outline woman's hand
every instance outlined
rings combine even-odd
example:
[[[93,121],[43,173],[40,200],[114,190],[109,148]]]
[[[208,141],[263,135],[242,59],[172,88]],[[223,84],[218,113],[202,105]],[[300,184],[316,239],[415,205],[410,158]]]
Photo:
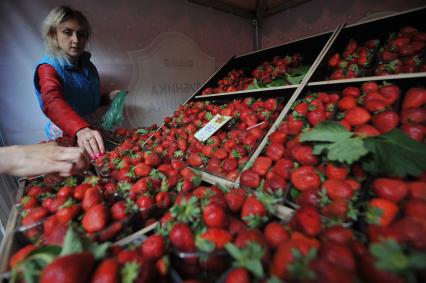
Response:
[[[91,128],[83,128],[76,133],[77,141],[78,145],[82,148],[86,150],[92,160],[100,156],[105,153],[105,149],[102,136],[101,135],[98,131],[90,129]]]
[[[15,176],[32,176],[51,173],[58,173],[62,176],[69,176],[79,172],[88,167],[89,163],[85,154],[84,150],[78,147],[63,147],[53,143],[48,143],[20,146],[14,146],[0,147],[0,173],[4,173]]]

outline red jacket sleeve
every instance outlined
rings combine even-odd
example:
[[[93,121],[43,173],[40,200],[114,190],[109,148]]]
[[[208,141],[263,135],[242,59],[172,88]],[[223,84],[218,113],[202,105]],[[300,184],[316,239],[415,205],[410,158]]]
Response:
[[[62,92],[62,84],[59,75],[53,67],[47,64],[40,65],[37,71],[39,78],[40,91],[41,93],[43,104],[43,111],[48,118],[68,135],[74,137],[77,132],[82,129],[89,126],[89,124],[75,112],[66,100]]]

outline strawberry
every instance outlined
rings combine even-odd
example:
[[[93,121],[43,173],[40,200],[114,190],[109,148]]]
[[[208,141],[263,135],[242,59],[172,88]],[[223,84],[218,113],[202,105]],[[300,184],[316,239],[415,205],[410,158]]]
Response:
[[[400,115],[401,123],[404,124],[409,123],[413,123],[426,124],[426,109],[420,108],[409,108],[403,110]]]
[[[116,259],[108,258],[109,259],[104,259],[98,266],[93,274],[91,279],[91,283],[96,283],[119,282],[120,274],[120,267],[118,262]]]
[[[232,237],[230,233],[226,230],[220,228],[216,228],[212,227],[214,228],[209,228],[203,233],[200,236],[202,239],[210,241],[214,243],[215,247],[215,249],[223,249],[227,243],[229,243],[232,239]]]
[[[150,173],[152,168],[148,165],[142,162],[135,165],[134,170],[135,174],[140,177],[144,177],[149,176]]]
[[[348,218],[349,207],[348,206],[348,199],[344,199],[340,198],[342,199],[337,199],[332,201],[331,203],[327,204],[322,208],[321,212],[326,216],[330,218],[335,218],[346,221]]]
[[[251,169],[253,171],[261,176],[264,176],[271,166],[272,164],[272,160],[270,157],[260,156],[255,160],[255,161]]]
[[[357,98],[359,97],[361,93],[359,88],[357,87],[347,87],[343,89],[342,94],[343,96],[348,97],[346,96]]]
[[[156,234],[149,236],[142,244],[141,249],[142,253],[145,258],[155,260],[161,258],[164,254],[166,250],[166,243],[164,239],[161,235],[157,234]]]
[[[358,125],[354,130],[354,132],[361,136],[377,136],[381,134],[375,127],[368,124]]]
[[[266,151],[266,156],[273,160],[274,161],[276,161],[282,157],[284,157],[283,156],[285,152],[285,148],[283,144],[277,143],[271,143],[267,146]]]
[[[291,174],[291,180],[294,187],[301,191],[319,188],[321,183],[320,177],[312,166],[304,165],[294,170]]]
[[[426,212],[426,201],[415,199],[411,200],[410,200],[405,203],[404,211],[406,216],[408,217],[417,218],[421,220],[423,220]]]
[[[420,181],[412,181],[407,184],[408,189],[410,198],[415,199],[417,199],[426,201],[426,182]]]
[[[113,222],[105,228],[99,232],[98,231],[98,236],[97,241],[101,242],[110,241],[120,233],[123,229],[123,222],[121,221],[115,221]],[[149,225],[148,222],[147,225]]]
[[[292,220],[292,223],[295,227],[297,229],[309,236],[314,237],[320,234],[322,225],[320,216],[316,208],[309,206],[303,206],[297,210]]]
[[[254,189],[259,187],[261,179],[260,175],[256,172],[255,173],[252,169],[248,169],[248,170],[243,171],[240,178],[240,182],[241,186],[252,188]]]
[[[72,254],[69,255],[58,257],[45,267],[41,274],[39,283],[49,283],[53,282],[64,283],[72,283],[89,282],[92,271],[95,265],[95,261],[93,255],[88,252],[84,252],[80,253]]]
[[[322,187],[326,192],[329,198],[333,200],[342,199],[348,199],[352,197],[353,193],[353,191],[351,187],[345,180],[331,179],[327,179],[327,180],[323,182]]]
[[[13,268],[20,263],[32,252],[37,249],[37,246],[36,246],[32,244],[29,244],[24,247],[20,249],[15,253],[14,253],[12,257],[10,258],[9,263],[10,268]]]
[[[375,198],[370,200],[368,204],[367,217],[367,222],[370,223],[379,225],[384,226],[388,226],[395,218],[399,210],[398,206],[393,202],[385,199],[379,198]]]
[[[397,113],[393,111],[387,111],[376,114],[372,119],[373,125],[383,134],[391,131],[398,126],[399,121],[399,117]]]
[[[35,196],[31,195],[27,195],[20,200],[20,204],[24,210],[26,210],[37,207],[40,205],[38,200]]]
[[[86,211],[86,214],[83,216],[82,223],[83,228],[89,233],[97,232],[101,230],[106,227],[108,220],[109,216],[109,212],[105,205],[101,204],[96,204]]]
[[[81,210],[82,210],[81,205],[77,204],[72,204],[70,205],[60,209],[56,212],[56,216],[59,222],[64,223],[64,224],[67,223],[72,220],[80,214]]]
[[[79,185],[74,189],[74,195],[73,195],[76,200],[83,200],[84,198],[84,196],[88,188],[92,187],[92,185],[88,183],[84,183]]]
[[[249,273],[245,268],[241,267],[237,267],[228,272],[227,277],[226,275],[225,283],[248,283],[252,282],[250,278],[250,274]]]
[[[198,153],[190,153],[187,160],[190,166],[195,167],[199,167],[203,165],[203,161],[202,156]]]
[[[145,152],[144,156],[145,162],[148,165],[152,167],[156,167],[161,164],[161,160],[160,156],[156,153],[150,152]]]
[[[426,127],[422,125],[418,124],[413,124],[415,125],[409,124],[403,124],[401,127],[401,129],[406,135],[415,140],[421,142],[425,139],[426,135]]]
[[[339,101],[337,104],[338,108],[343,111],[345,111],[353,108],[357,106],[357,101],[355,97],[351,96],[346,96],[339,100]]]
[[[310,111],[307,115],[307,119],[310,124],[310,125],[315,126],[321,122],[326,120],[326,116],[325,115],[324,110],[316,109],[312,111]]]
[[[91,207],[102,202],[103,200],[103,198],[101,194],[98,189],[94,187],[90,187],[85,192],[82,204],[83,209],[86,211]]]
[[[257,226],[261,223],[262,223],[267,214],[267,210],[265,206],[256,196],[252,195],[252,196],[247,197],[243,205],[241,212],[241,218],[248,226],[252,227]]]
[[[387,105],[392,105],[396,102],[397,102],[400,96],[400,88],[396,85],[384,85],[386,86],[382,86],[379,91],[380,93],[383,97]]]
[[[331,163],[327,163],[325,170],[326,177],[329,179],[345,180],[348,175],[349,171],[345,166],[335,164]]]
[[[411,88],[406,92],[402,105],[402,109],[415,108],[420,107],[425,104],[426,104],[426,88]]]
[[[236,159],[234,158],[225,158],[227,159],[223,160],[222,167],[223,171],[228,173],[237,169],[238,167],[238,163]]]
[[[353,108],[346,111],[345,112],[345,120],[349,122],[352,126],[356,126],[361,125],[366,123],[370,120],[371,116],[365,109],[357,106]]]
[[[212,203],[204,207],[203,212],[203,220],[205,224],[209,227],[213,227],[222,228],[226,227],[227,223],[227,215],[224,209],[220,206],[216,204]]]
[[[277,222],[271,222],[266,225],[264,232],[265,238],[269,246],[273,248],[277,248],[280,244],[281,243],[289,239],[289,234],[282,224],[281,224]]]
[[[408,188],[406,183],[402,181],[397,179],[385,178],[379,178],[375,179],[372,185],[373,190],[377,197],[386,199],[396,203],[404,199],[408,192]]]
[[[292,155],[294,159],[303,165],[310,165],[312,166],[317,164],[318,163],[318,159],[317,157],[313,155],[313,148],[310,146],[298,145],[300,146],[295,146],[291,151],[291,155]]]
[[[125,201],[119,201],[115,203],[114,203],[111,208],[111,215],[113,219],[118,220],[122,220],[127,218],[127,205]]]
[[[280,159],[276,161],[274,166],[271,171],[287,180],[290,179],[290,173],[294,166],[293,161],[292,161],[288,159]]]
[[[326,242],[321,245],[320,252],[320,258],[325,260],[332,264],[336,268],[343,269],[348,272],[355,273],[356,271],[356,265],[354,256],[352,252],[348,246],[341,243],[333,242]]]
[[[246,198],[246,194],[244,190],[239,188],[234,188],[236,189],[231,189],[227,194],[226,192],[225,198],[228,208],[233,212],[239,212],[241,209],[243,205]]]
[[[275,143],[282,144],[284,145],[287,140],[287,136],[284,132],[276,131],[269,136],[269,140],[271,143]]]
[[[337,225],[335,226],[329,227],[323,230],[322,234],[322,238],[326,241],[330,241],[339,243],[344,244],[348,244],[354,237],[353,233],[351,229]]]
[[[339,53],[335,53],[329,60],[328,62],[328,66],[331,67],[335,67],[339,65],[340,61],[340,57]]]
[[[178,224],[174,224],[170,232],[169,237],[171,244],[176,248],[181,251],[186,252],[194,252],[196,249],[195,245],[194,238],[192,231],[188,224],[182,223],[176,223]]]

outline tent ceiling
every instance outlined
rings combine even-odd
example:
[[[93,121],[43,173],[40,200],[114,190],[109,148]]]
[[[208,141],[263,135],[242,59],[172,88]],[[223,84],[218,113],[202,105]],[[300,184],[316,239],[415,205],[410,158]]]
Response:
[[[218,10],[236,15],[244,18],[251,19],[256,19],[260,21],[264,18],[278,13],[285,10],[299,5],[310,0],[187,0],[190,2],[201,5],[213,8]]]

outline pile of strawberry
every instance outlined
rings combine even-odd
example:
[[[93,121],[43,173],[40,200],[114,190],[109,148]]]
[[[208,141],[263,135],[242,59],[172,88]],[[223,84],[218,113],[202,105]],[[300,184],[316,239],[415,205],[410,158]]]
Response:
[[[219,93],[233,92],[237,91],[246,90],[251,83],[253,79],[246,77],[243,70],[239,70],[233,69],[227,75],[227,76],[217,82],[217,87],[212,88],[210,87],[204,89],[201,95],[207,95]]]
[[[36,241],[40,240],[47,244],[61,243],[65,232],[70,222],[81,225],[81,229],[92,238],[102,242],[129,235],[135,231],[156,221],[172,204],[177,192],[191,189],[200,183],[201,179],[196,175],[183,163],[177,160],[171,163],[164,163],[156,153],[146,154],[144,160],[132,165],[125,159],[121,159],[120,163],[123,167],[118,171],[111,171],[115,178],[111,180],[88,177],[83,181],[77,182],[76,178],[69,178],[50,185],[43,183],[30,184],[25,195],[20,201],[22,229],[29,238]],[[36,223],[40,223],[34,228],[30,228]],[[132,174],[125,176],[130,170]],[[126,170],[126,174],[120,170]]]
[[[303,58],[300,53],[295,53],[291,56],[287,55],[283,57],[281,56],[274,56],[272,61],[265,61],[251,72],[252,77],[248,77],[245,75],[243,70],[231,70],[226,77],[217,82],[217,87],[208,87],[203,90],[201,95],[208,95],[213,94],[239,91],[243,90],[260,88],[297,84],[301,81],[309,68],[309,67],[301,64]]]
[[[218,105],[207,102],[191,102],[180,107],[171,118],[166,118],[166,124],[145,144],[144,149],[159,154],[168,159],[177,159],[185,161],[189,166],[207,171],[207,172],[233,180],[237,179],[241,169],[245,164],[254,150],[282,109],[282,106],[277,98],[259,99],[245,98],[247,99],[238,99],[226,104]],[[233,117],[228,123],[211,136],[204,142],[200,141],[193,135],[217,114]]]
[[[301,65],[302,57],[300,53],[296,53],[291,56],[276,56],[270,61],[266,61],[261,64],[255,68],[252,72],[253,79],[254,79],[253,83],[258,87],[278,86],[283,85],[293,84],[295,83],[288,79],[288,74],[294,74]]]
[[[341,221],[356,220],[358,215],[357,204],[361,187],[361,183],[365,178],[365,173],[356,167],[356,175],[348,164],[323,160],[313,152],[312,144],[299,141],[302,130],[307,131],[320,123],[333,117],[335,109],[339,107],[341,99],[337,93],[322,93],[308,95],[296,101],[292,107],[291,112],[286,117],[283,123],[269,137],[269,142],[264,151],[254,162],[252,166],[241,174],[241,186],[256,189],[261,189],[282,195],[288,191],[287,200],[297,205],[310,205],[320,210],[322,214]]]
[[[384,75],[404,73],[425,72],[426,70],[425,55],[426,33],[418,30],[411,26],[405,26],[399,30],[396,34],[391,34],[383,47],[379,50],[379,63],[375,70],[375,75]]]
[[[287,184],[290,179],[290,173],[294,170],[296,166],[305,165],[311,166],[319,163],[318,158],[313,155],[311,146],[299,143],[298,137],[302,130],[316,125],[321,122],[331,118],[334,112],[335,106],[339,97],[336,93],[328,94],[323,92],[307,95],[305,98],[299,99],[294,103],[289,113],[281,124],[269,137],[269,142],[264,151],[254,162],[251,167],[244,171],[241,176],[241,186],[255,189],[259,187],[263,178],[266,180],[262,185],[264,190],[280,191],[282,192],[287,188]]]
[[[126,247],[114,246],[107,244],[100,245],[85,238],[71,227],[66,233],[65,240],[62,247],[56,246],[48,246],[42,247],[31,244],[22,248],[10,259],[9,263],[12,270],[11,281],[36,282],[64,282],[64,278],[69,282],[166,282],[170,282],[168,261],[165,255],[166,243],[161,237],[152,236],[141,243],[134,243]]]
[[[379,45],[379,39],[373,39],[369,40],[363,44],[357,43],[354,39],[350,39],[345,48],[345,50],[342,54],[338,53],[333,54],[328,61],[328,65],[332,70],[330,77],[330,79],[334,80],[352,78],[361,76],[365,76],[366,72],[372,67],[373,60],[377,52],[377,49]]]

